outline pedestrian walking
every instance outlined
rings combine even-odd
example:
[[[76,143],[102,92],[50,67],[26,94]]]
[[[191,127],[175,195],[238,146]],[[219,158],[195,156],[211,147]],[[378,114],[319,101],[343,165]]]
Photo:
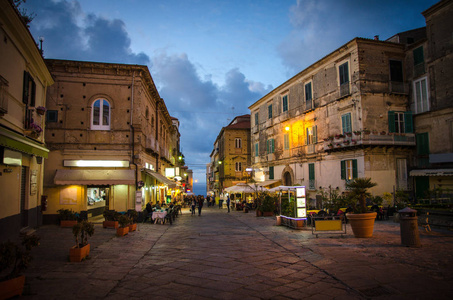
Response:
[[[204,196],[199,196],[198,203],[198,213],[200,217],[201,215],[201,213],[204,201]]]
[[[230,198],[228,194],[226,202],[228,209],[228,213],[230,213]]]
[[[195,198],[196,197],[192,197],[191,204],[191,212],[192,214],[190,215],[194,215],[195,214],[195,210],[197,202]]]

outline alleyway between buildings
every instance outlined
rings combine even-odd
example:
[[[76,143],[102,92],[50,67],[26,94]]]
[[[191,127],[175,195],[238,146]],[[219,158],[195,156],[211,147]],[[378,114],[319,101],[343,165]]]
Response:
[[[453,295],[453,232],[446,230],[421,233],[422,248],[409,248],[401,246],[399,230],[399,224],[388,221],[376,222],[374,237],[370,239],[354,239],[349,227],[345,238],[335,235],[322,235],[316,239],[308,229],[298,231],[275,225],[275,218],[256,217],[254,213],[247,213],[205,207],[201,216],[192,216],[186,208],[173,224],[139,224],[139,230],[124,237],[116,237],[113,229],[105,229],[97,223],[94,236],[89,239],[91,246],[90,258],[80,263],[68,263],[69,248],[74,244],[71,230],[54,226],[43,226],[36,231],[41,238],[41,245],[33,250],[34,259],[26,274],[27,281],[24,298],[37,299],[281,299],[451,299]]]

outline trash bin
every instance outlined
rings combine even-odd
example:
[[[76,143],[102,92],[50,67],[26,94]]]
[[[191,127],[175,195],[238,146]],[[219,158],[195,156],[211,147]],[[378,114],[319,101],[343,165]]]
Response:
[[[418,219],[416,215],[416,210],[407,207],[398,211],[400,217],[400,221],[401,241],[402,245],[410,247],[421,247],[420,239],[419,238]]]

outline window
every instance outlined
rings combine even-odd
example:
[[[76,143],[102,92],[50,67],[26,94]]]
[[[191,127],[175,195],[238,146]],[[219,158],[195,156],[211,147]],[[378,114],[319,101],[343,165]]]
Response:
[[[316,126],[308,127],[306,129],[306,145],[313,144],[317,143],[317,126],[315,125]]]
[[[413,50],[414,70],[414,74],[415,76],[419,76],[425,73],[424,59],[424,55],[423,46],[422,46]]]
[[[283,112],[289,111],[288,110],[288,95],[284,95],[282,98],[282,102]]]
[[[269,154],[274,153],[275,148],[275,144],[274,139],[271,139],[267,140],[267,153]]]
[[[430,154],[429,145],[429,137],[428,133],[417,133],[416,136],[416,145],[417,165],[419,167],[425,167],[429,165],[429,152]]]
[[[314,188],[315,190],[315,168],[314,163],[310,163],[309,165],[308,163],[309,171],[309,189],[313,190]]]
[[[349,73],[348,62],[346,62],[339,66],[339,73],[340,93],[340,97],[342,97],[348,95],[349,95]]]
[[[394,82],[403,82],[403,68],[402,61],[392,60],[389,61],[390,65],[390,80]]]
[[[240,162],[236,162],[235,165],[235,171],[238,172],[242,172],[242,163]]]
[[[351,160],[345,160],[341,161],[341,179],[348,181],[352,180],[358,177],[357,164],[357,160],[355,159]]]
[[[35,106],[36,86],[36,85],[32,76],[26,71],[24,71],[23,92],[23,103],[27,105],[28,106],[34,107]]]
[[[269,169],[269,178],[270,180],[274,179],[274,166],[270,166]]]
[[[255,156],[256,158],[259,154],[259,143],[255,143]]]
[[[342,122],[342,130],[343,134],[350,133],[352,132],[351,117],[351,113],[348,113],[341,116]]]
[[[306,84],[305,85],[305,96],[306,106],[306,110],[313,109],[312,100],[312,83],[310,82]]]
[[[105,99],[98,99],[93,102],[92,108],[91,129],[96,130],[110,130],[110,106],[109,102]]]
[[[414,95],[415,109],[415,113],[422,113],[428,111],[429,111],[428,94],[427,78],[425,77],[418,80],[414,81]]]
[[[389,132],[396,133],[412,133],[413,131],[412,120],[412,112],[408,111],[409,112],[404,112],[388,111]]]
[[[241,138],[236,138],[235,141],[235,148],[242,148],[242,142]]]
[[[255,113],[255,125],[257,126],[259,123],[258,113]]]
[[[272,119],[272,105],[269,105],[268,108],[268,119]]]
[[[56,110],[47,110],[46,113],[46,120],[49,124],[50,123],[58,122],[58,111]]]
[[[284,150],[288,150],[289,148],[289,134],[287,133],[285,134],[284,135]]]
[[[339,80],[340,86],[349,83],[349,77],[348,62],[345,63],[339,66]]]

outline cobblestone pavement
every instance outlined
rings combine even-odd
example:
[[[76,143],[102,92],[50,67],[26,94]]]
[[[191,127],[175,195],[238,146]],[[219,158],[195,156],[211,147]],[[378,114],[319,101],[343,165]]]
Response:
[[[347,234],[343,238],[338,235],[320,235],[318,239],[308,230],[294,230],[275,225],[275,218],[256,217],[254,213],[232,212],[228,213],[223,209],[205,207],[201,216],[192,216],[186,209],[172,225],[139,224],[138,231],[123,237],[116,237],[114,229],[104,229],[99,223],[94,234],[89,240],[92,248],[89,259],[79,263],[68,263],[69,248],[74,244],[71,230],[54,226],[43,226],[36,231],[41,238],[41,245],[33,250],[34,259],[26,274],[26,289],[23,298],[38,299],[453,299],[453,232],[447,230],[426,232],[420,227],[421,248],[408,248],[401,245],[399,224],[388,221],[376,221],[373,239],[358,239],[353,237],[349,227]]]

